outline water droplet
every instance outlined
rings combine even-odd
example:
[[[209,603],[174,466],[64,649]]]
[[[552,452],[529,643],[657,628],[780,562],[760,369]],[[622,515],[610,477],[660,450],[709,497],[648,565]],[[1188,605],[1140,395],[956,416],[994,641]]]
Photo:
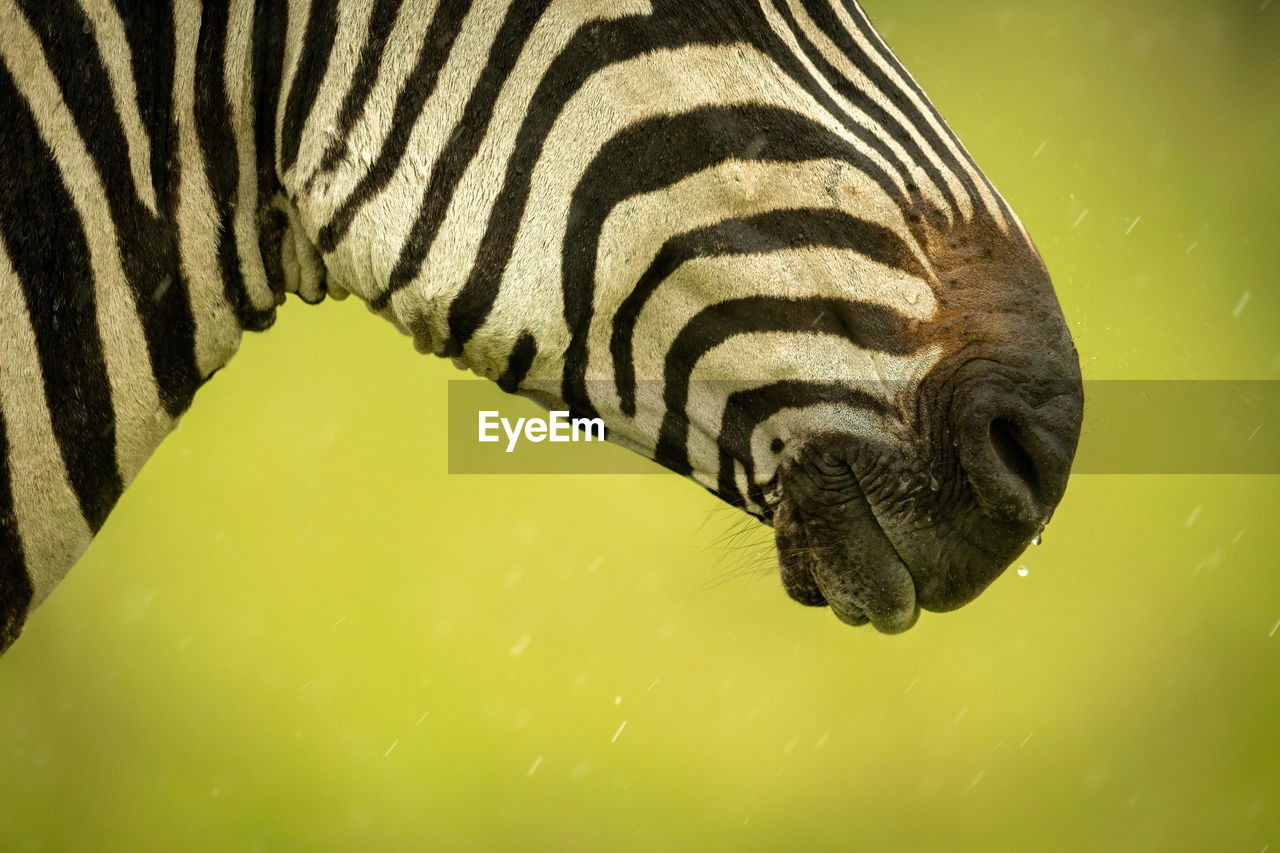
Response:
[[[1019,565],[1017,569],[1017,574],[1022,577],[1026,577],[1028,574],[1028,568],[1024,565]]]
[[[930,490],[935,492],[939,491],[940,487],[939,481],[937,479],[934,475],[930,474],[929,486]]]
[[[1032,540],[1032,545],[1038,546],[1038,545],[1042,544],[1043,538],[1043,528],[1036,533],[1036,534]]]

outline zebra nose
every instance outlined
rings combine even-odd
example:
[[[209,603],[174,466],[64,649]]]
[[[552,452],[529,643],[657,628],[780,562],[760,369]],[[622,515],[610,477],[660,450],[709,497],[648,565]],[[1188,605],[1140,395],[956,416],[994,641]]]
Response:
[[[1028,400],[1015,388],[1002,384],[985,387],[962,403],[958,444],[959,458],[980,507],[991,518],[1039,527],[1045,523],[1064,493],[1079,433],[1082,393],[1070,386],[1037,401]]]

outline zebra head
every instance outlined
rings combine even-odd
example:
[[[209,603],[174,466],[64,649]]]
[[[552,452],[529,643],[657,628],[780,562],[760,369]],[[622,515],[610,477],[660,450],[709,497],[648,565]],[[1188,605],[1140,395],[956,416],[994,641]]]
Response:
[[[234,356],[244,330],[265,330],[288,291],[308,301],[354,292],[416,343],[544,404],[604,419],[612,436],[775,528],[783,582],[792,597],[889,632],[909,628],[921,607],[945,611],[974,598],[1037,534],[1062,496],[1081,421],[1082,395],[1077,358],[1043,264],[1026,233],[852,0],[472,0],[210,4],[0,3],[0,154],[24,167],[7,173],[0,228],[0,652],[87,546],[128,484],[210,376]]]
[[[516,188],[528,199],[509,251],[479,249],[484,269],[453,290],[447,318],[397,311],[422,348],[453,357],[544,405],[604,419],[611,439],[649,456],[774,528],[783,586],[801,604],[828,605],[841,620],[896,633],[914,625],[921,608],[946,611],[972,600],[1039,534],[1064,492],[1081,422],[1082,394],[1077,356],[1044,265],[1024,228],[853,3],[765,2],[759,4],[709,3],[591,22],[572,36],[535,93],[496,207]],[[558,290],[564,316],[540,317],[529,301]]]

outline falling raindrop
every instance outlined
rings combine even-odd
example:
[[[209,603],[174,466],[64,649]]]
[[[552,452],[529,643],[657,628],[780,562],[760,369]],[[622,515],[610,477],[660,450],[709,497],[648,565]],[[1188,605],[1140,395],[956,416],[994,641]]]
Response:
[[[1017,569],[1017,574],[1022,577],[1026,577],[1029,573],[1027,567],[1024,565],[1019,565]]]
[[[935,492],[939,491],[940,487],[939,482],[936,477],[931,472],[930,476],[929,485],[930,490]]]
[[[1250,300],[1252,295],[1250,291],[1245,290],[1242,294],[1234,309],[1233,308],[1232,317],[1234,319],[1239,319]]]

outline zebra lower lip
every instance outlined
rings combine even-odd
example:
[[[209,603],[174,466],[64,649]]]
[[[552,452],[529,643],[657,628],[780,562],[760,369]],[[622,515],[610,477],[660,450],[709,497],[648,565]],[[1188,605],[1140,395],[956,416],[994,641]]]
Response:
[[[886,560],[875,565],[837,561],[818,563],[814,570],[815,580],[827,599],[829,607],[837,618],[849,625],[862,625],[869,622],[881,633],[894,634],[906,631],[916,623],[920,612],[912,579],[903,562],[895,556],[893,561]],[[883,532],[866,536],[884,538]]]
[[[870,621],[866,615],[860,611],[848,612],[835,605],[829,604],[831,611],[838,619],[846,624],[854,626],[861,626],[866,624]]]
[[[812,605],[826,604],[841,621],[855,626],[870,623],[881,633],[900,633],[914,626],[920,613],[913,576],[874,515],[872,508],[855,478],[846,477],[839,487],[839,500],[831,500],[832,490],[819,471],[796,469],[787,480],[775,524],[778,554],[784,587],[795,600]]]

